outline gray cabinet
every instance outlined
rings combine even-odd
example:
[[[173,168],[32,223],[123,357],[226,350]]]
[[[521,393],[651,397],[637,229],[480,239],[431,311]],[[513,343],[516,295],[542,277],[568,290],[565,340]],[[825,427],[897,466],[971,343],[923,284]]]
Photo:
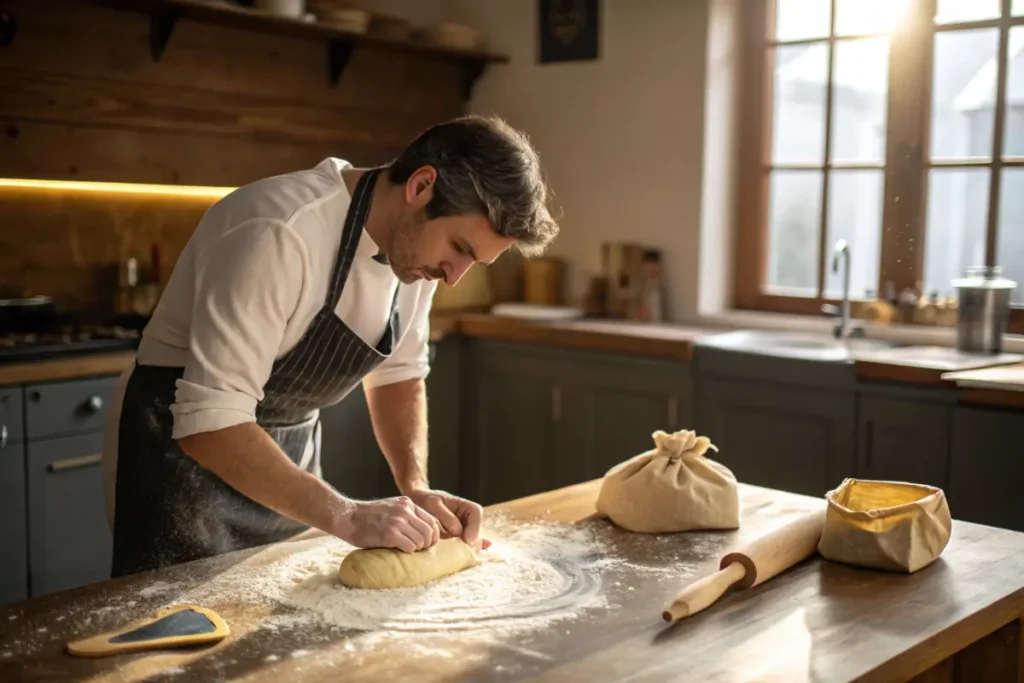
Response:
[[[466,361],[463,407],[464,433],[463,463],[468,489],[483,504],[501,502],[602,476],[610,467],[653,447],[652,432],[688,427],[692,420],[689,364],[608,353],[587,352],[486,340],[470,340]]]
[[[827,391],[784,384],[730,379],[698,377],[695,384],[697,429],[719,447],[719,453],[709,455],[730,468],[739,480],[745,483],[814,496],[821,496],[853,473],[855,426],[855,398],[853,393]]]
[[[0,603],[38,596],[109,578],[112,544],[112,535],[106,518],[101,464],[103,426],[117,377],[102,377],[71,381],[41,383],[0,389],[0,546],[3,550],[3,560],[0,564]]]
[[[0,388],[0,446],[6,443],[17,443],[22,441],[24,417],[23,411],[22,390],[20,386],[15,388]]]
[[[651,435],[658,430],[670,431],[692,427],[691,382],[689,364],[608,354],[573,354],[563,367],[565,406],[564,440],[569,453],[582,452],[582,459],[564,453],[555,460],[555,485],[562,486],[602,476],[613,466],[655,446]]]
[[[560,381],[562,373],[556,360],[543,350],[496,342],[474,341],[470,346],[468,361],[469,365],[463,403],[466,421],[466,489],[477,502],[486,505],[528,495],[552,488],[555,481],[555,459],[560,457],[581,458],[581,451],[561,452],[562,395],[565,390]]]
[[[390,468],[376,440],[364,390],[360,384],[342,402],[321,411],[321,461],[324,479],[344,495],[359,499],[393,496],[398,493]],[[453,338],[431,345],[431,370],[426,380],[428,403],[428,476],[433,487],[457,493],[459,489],[460,409],[461,356],[459,339]]]
[[[952,516],[957,519],[1016,530],[1024,531],[1024,426],[1024,412],[977,407],[960,406],[955,409],[953,416],[950,481],[947,493]]]
[[[106,520],[100,459],[103,442],[102,432],[48,439],[29,443],[27,461],[29,556],[31,595],[37,596],[109,578],[112,547],[112,537]]]
[[[461,424],[463,369],[463,339],[456,335],[432,344],[431,370],[426,380],[429,422],[429,446],[428,475],[432,486],[456,494],[461,493]]]
[[[116,376],[95,378],[30,385],[25,387],[25,416],[27,439],[31,440],[76,433],[103,431],[108,408],[117,382]]]
[[[383,496],[389,472],[388,464],[377,444],[362,385],[355,388],[342,402],[321,411],[321,466],[324,479],[345,496],[357,499],[369,499]]]
[[[26,519],[24,451],[22,444],[9,442],[0,449],[0,546],[2,553],[0,564],[0,604],[21,600],[28,596],[27,528]]]
[[[858,452],[855,473],[859,478],[901,481],[931,485],[946,489],[949,484],[949,457],[955,392],[939,390],[931,392],[906,390],[898,395],[895,391],[888,395],[879,394],[880,389],[868,388],[859,395],[858,428]]]

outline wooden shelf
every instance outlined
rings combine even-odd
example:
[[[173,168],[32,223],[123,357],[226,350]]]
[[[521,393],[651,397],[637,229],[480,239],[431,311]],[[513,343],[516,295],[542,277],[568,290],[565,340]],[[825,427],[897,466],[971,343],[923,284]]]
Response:
[[[487,65],[508,62],[507,56],[477,50],[462,50],[411,41],[401,41],[351,32],[322,23],[310,22],[272,15],[254,9],[226,4],[216,4],[199,0],[88,0],[92,4],[121,10],[145,13],[150,16],[150,52],[154,61],[159,61],[172,37],[177,22],[182,19],[253,31],[325,41],[327,50],[328,80],[333,87],[339,81],[355,48],[365,48],[418,55],[426,58],[447,60],[462,63],[465,69],[464,96],[468,99],[475,83]]]

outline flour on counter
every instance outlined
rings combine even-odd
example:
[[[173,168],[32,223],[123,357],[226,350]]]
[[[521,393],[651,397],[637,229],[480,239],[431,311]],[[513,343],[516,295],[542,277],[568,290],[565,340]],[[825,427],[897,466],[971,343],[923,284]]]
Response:
[[[164,594],[171,591],[176,590],[180,588],[179,584],[175,583],[170,583],[158,580],[146,587],[138,591],[137,595],[143,598],[148,598]]]
[[[492,546],[481,554],[483,561],[481,565],[424,585],[390,590],[368,590],[350,589],[340,585],[337,578],[338,556],[326,547],[311,561],[301,563],[292,578],[294,585],[283,597],[286,604],[312,613],[327,623],[349,629],[409,631],[496,628],[506,631],[534,627],[572,616],[580,611],[605,605],[605,600],[599,589],[599,577],[592,564],[601,557],[602,547],[591,534],[581,528],[547,525],[531,525],[487,530]]]

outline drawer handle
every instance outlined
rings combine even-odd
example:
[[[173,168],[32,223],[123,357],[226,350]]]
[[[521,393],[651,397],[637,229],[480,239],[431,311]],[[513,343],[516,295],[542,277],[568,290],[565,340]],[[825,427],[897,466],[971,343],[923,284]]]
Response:
[[[53,473],[77,469],[101,463],[102,458],[102,454],[91,455],[66,459],[54,462],[47,465],[47,471]]]
[[[0,425],[0,450],[6,447],[8,442],[9,434],[8,429],[6,425]]]
[[[98,395],[93,395],[86,401],[85,406],[88,411],[94,413],[98,412],[104,407],[104,400]]]
[[[668,426],[673,430],[677,428],[678,420],[678,399],[675,397],[670,397],[668,402],[667,411],[667,416]]]

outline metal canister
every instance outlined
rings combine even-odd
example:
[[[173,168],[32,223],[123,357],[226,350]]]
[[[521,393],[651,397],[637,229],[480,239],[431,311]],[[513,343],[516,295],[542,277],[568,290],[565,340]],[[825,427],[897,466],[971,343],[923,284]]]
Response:
[[[1008,326],[1011,295],[1018,283],[1001,277],[1001,268],[993,266],[967,268],[967,276],[953,281],[952,285],[958,289],[957,335],[957,349],[963,352],[996,354],[1002,352],[1003,338]]]

